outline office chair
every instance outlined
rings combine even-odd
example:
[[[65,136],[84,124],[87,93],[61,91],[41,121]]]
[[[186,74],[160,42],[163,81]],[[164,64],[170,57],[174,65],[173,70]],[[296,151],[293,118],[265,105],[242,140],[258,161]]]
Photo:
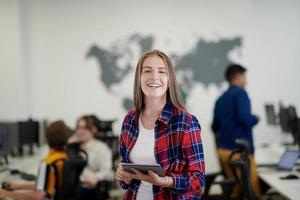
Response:
[[[59,159],[53,162],[52,166],[54,170],[56,177],[60,177],[58,175],[58,171],[56,163],[60,161],[64,162],[63,170],[63,174],[62,189],[58,188],[59,182],[58,178],[56,178],[56,191],[57,191],[54,197],[54,200],[79,200],[80,184],[80,175],[87,164],[88,156],[86,152],[84,150],[80,149],[80,143],[73,143],[69,145],[68,145],[66,150],[68,155],[68,159]]]
[[[219,172],[207,174],[205,176],[205,189],[203,195],[202,194],[202,199],[207,200],[212,200],[217,199],[225,200],[234,199],[230,196],[232,196],[233,189],[237,182],[234,178],[228,177],[226,177],[226,174],[225,174],[223,169]],[[212,185],[217,185],[221,187],[222,193],[223,194],[209,194]],[[225,177],[225,179],[223,180],[218,181],[214,180],[219,176]],[[217,138],[215,138],[216,146],[218,146],[218,142]]]
[[[221,172],[217,172],[219,173],[206,174],[205,181],[205,189],[202,199],[207,200],[227,200],[232,199],[231,196],[234,187],[237,183],[237,181],[233,178],[228,178],[224,180],[219,181],[215,181],[216,177],[224,174]],[[222,190],[222,194],[220,195],[209,195],[209,192],[211,188],[212,185],[218,185],[220,186]]]
[[[250,162],[249,157],[250,153],[249,149],[248,144],[245,140],[236,140],[236,143],[238,147],[237,149],[233,151],[229,157],[229,164],[237,181],[237,182],[240,186],[240,191],[239,198],[241,199],[245,198],[248,200],[254,200],[258,199],[255,194],[253,188],[251,181],[250,170]],[[237,154],[241,157],[237,160],[232,158]]]
[[[113,135],[113,123],[117,120],[111,120],[107,121],[99,120],[98,125],[98,131],[95,136],[95,138],[103,142],[111,149],[112,153],[112,158],[111,158],[113,170],[115,171],[118,165],[119,155],[119,148],[118,150],[119,144],[119,137]],[[97,186],[99,194],[104,197],[102,198],[105,199],[109,199],[109,195],[108,191],[114,188],[118,188],[118,187],[115,181],[109,181],[103,180],[105,181],[100,181]]]

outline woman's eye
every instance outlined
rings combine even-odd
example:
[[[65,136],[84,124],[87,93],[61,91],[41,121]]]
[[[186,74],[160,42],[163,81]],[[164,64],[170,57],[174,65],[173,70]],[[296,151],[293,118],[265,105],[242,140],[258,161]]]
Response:
[[[148,70],[145,70],[144,73],[150,73],[152,71]]]
[[[159,73],[163,74],[167,73],[164,71],[159,71]]]

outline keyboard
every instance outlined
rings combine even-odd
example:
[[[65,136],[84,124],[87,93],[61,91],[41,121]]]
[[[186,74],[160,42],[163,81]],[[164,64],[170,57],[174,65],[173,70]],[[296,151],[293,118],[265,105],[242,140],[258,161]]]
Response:
[[[273,164],[275,163],[271,164],[258,164],[257,167],[264,167],[277,168],[278,166],[278,164]]]

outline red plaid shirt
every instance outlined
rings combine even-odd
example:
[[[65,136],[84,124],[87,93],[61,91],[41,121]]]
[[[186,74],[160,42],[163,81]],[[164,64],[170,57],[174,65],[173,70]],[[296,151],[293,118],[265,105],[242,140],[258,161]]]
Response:
[[[156,122],[154,134],[155,134],[155,158],[162,168],[165,175],[173,177],[174,181],[174,188],[164,188],[153,185],[153,192],[154,200],[169,200],[173,199],[182,200],[187,200],[191,199],[195,200],[199,200],[204,190],[205,182],[205,165],[200,130],[201,129],[197,118],[181,109],[174,107],[171,103],[167,103],[164,108],[159,118]],[[120,154],[123,163],[130,163],[129,156],[130,152],[135,144],[139,134],[138,125],[139,113],[135,111],[129,111],[123,122],[122,131],[120,138]],[[120,184],[121,188],[127,190],[124,197],[125,200],[135,200],[138,189],[140,184],[140,180],[133,180],[129,185],[121,181]]]

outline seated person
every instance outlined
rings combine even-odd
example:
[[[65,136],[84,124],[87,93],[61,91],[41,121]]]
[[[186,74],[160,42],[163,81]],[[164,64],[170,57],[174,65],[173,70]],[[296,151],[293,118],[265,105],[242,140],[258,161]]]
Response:
[[[112,181],[114,177],[112,166],[112,152],[110,148],[104,143],[94,138],[95,134],[99,131],[97,123],[99,122],[99,119],[92,115],[80,117],[77,123],[77,127],[75,135],[71,139],[70,141],[82,141],[82,149],[86,151],[88,155],[88,163],[81,176],[81,180],[83,184],[80,193],[81,199],[89,200],[92,199],[105,199],[105,194],[99,190],[99,185],[104,181]]]
[[[48,199],[54,198],[59,195],[59,191],[61,191],[62,187],[62,172],[64,161],[59,159],[66,159],[67,155],[64,150],[68,138],[71,134],[71,129],[62,121],[56,121],[49,126],[46,130],[46,137],[47,143],[49,147],[49,154],[43,161],[40,165],[38,174],[36,182],[31,184],[30,183],[26,184],[7,182],[7,186],[6,190],[0,188],[0,198],[4,198],[6,197],[14,199],[23,200],[37,200]],[[58,176],[57,178],[54,170],[53,165],[54,164],[58,170]],[[17,191],[15,190],[26,190],[24,191]]]

